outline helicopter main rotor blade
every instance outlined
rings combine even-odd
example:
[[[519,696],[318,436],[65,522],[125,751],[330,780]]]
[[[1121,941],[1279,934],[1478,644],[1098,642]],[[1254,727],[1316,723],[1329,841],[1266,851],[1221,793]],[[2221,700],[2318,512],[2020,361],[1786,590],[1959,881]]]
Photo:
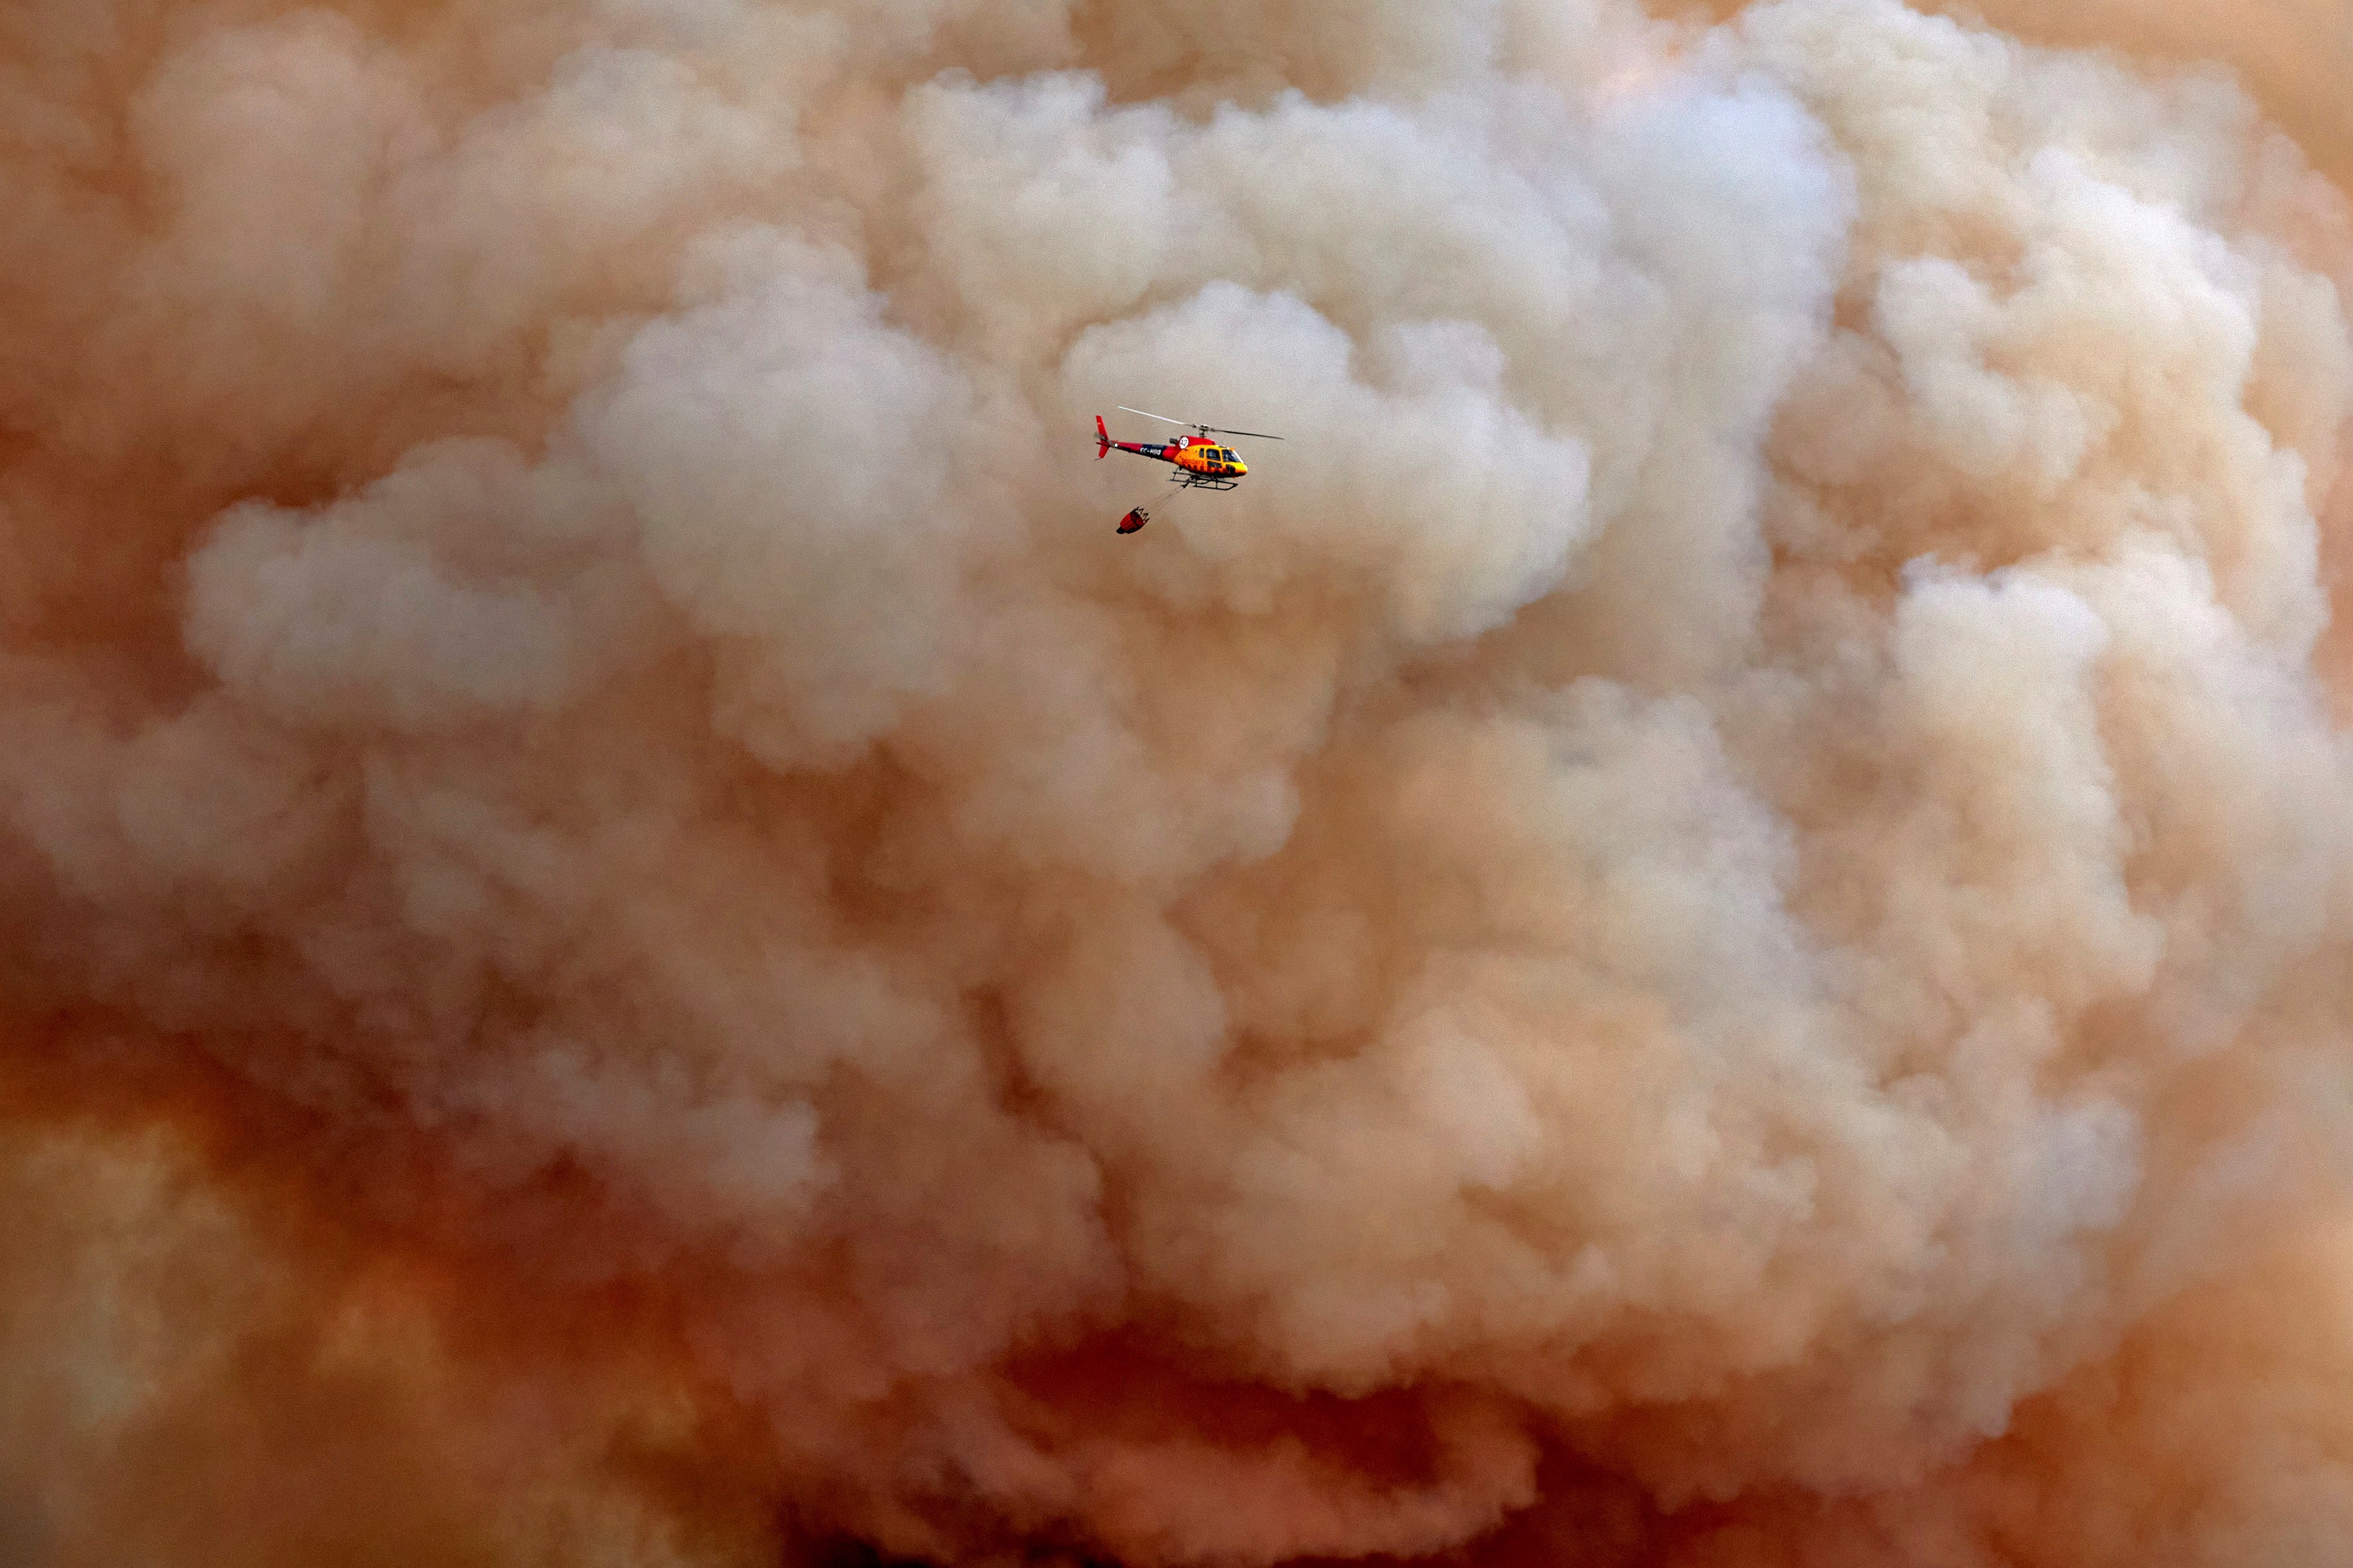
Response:
[[[1126,405],[1117,405],[1121,411],[1134,413],[1144,416],[1193,429],[1205,434],[1227,434],[1261,439],[1284,440],[1281,437],[1260,433],[1227,429],[1172,418]]]

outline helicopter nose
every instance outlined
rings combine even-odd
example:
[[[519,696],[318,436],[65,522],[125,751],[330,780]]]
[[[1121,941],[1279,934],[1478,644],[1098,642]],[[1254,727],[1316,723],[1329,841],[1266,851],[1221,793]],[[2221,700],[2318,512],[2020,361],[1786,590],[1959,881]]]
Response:
[[[1233,466],[1235,474],[1239,476],[1246,474],[1249,470],[1246,462],[1237,459]]]

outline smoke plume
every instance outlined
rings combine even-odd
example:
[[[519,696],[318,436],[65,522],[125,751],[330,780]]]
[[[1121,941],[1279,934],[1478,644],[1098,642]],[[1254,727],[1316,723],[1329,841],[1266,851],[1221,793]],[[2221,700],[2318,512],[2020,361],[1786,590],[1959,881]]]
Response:
[[[1774,0],[1709,21],[1603,0],[30,0],[0,26],[0,1561],[86,1565],[1074,1563],[1229,1568],[1363,1556],[1587,1568],[2227,1568],[2352,1562],[2353,639],[2332,617],[2353,560],[2353,355],[2345,29],[2326,6],[2072,7],[2031,42],[1879,0]],[[1155,501],[1166,470],[1091,447],[1116,405],[1272,434],[1235,492]]]

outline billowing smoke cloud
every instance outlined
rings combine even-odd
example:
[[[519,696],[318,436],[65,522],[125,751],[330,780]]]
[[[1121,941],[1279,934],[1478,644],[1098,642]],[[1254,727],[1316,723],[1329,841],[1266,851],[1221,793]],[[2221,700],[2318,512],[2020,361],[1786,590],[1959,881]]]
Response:
[[[2353,1266],[2344,1186],[2353,961],[2353,650],[2330,626],[2353,513],[2337,482],[2353,389],[2353,238],[2323,111],[2283,99],[2308,155],[2229,76],[2050,51],[1875,0],[1775,0],[1704,29],[1605,0],[1141,5],[1024,0],[499,0],[470,5],[124,0],[17,8],[0,49],[0,1559],[61,1565],[1112,1561],[1139,1568],[1376,1556],[1605,1565],[2318,1563],[2353,1561]],[[1154,503],[1157,469],[1091,458],[1091,416],[1123,403],[1280,436],[1233,494]]]

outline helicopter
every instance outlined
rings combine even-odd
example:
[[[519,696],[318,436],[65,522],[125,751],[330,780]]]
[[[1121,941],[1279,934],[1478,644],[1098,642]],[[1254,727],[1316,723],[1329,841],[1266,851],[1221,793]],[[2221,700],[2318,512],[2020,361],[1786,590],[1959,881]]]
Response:
[[[1171,418],[1120,405],[1120,410],[1188,428],[1195,433],[1163,443],[1116,442],[1109,435],[1104,416],[1096,416],[1099,461],[1113,448],[1169,464],[1177,470],[1172,482],[1176,489],[1231,490],[1248,471],[1248,465],[1229,447],[1213,439],[1219,435],[1282,441],[1282,437],[1211,426]],[[1140,506],[1131,510],[1122,521],[1117,531],[1127,534],[1141,529],[1149,520],[1149,514]]]

